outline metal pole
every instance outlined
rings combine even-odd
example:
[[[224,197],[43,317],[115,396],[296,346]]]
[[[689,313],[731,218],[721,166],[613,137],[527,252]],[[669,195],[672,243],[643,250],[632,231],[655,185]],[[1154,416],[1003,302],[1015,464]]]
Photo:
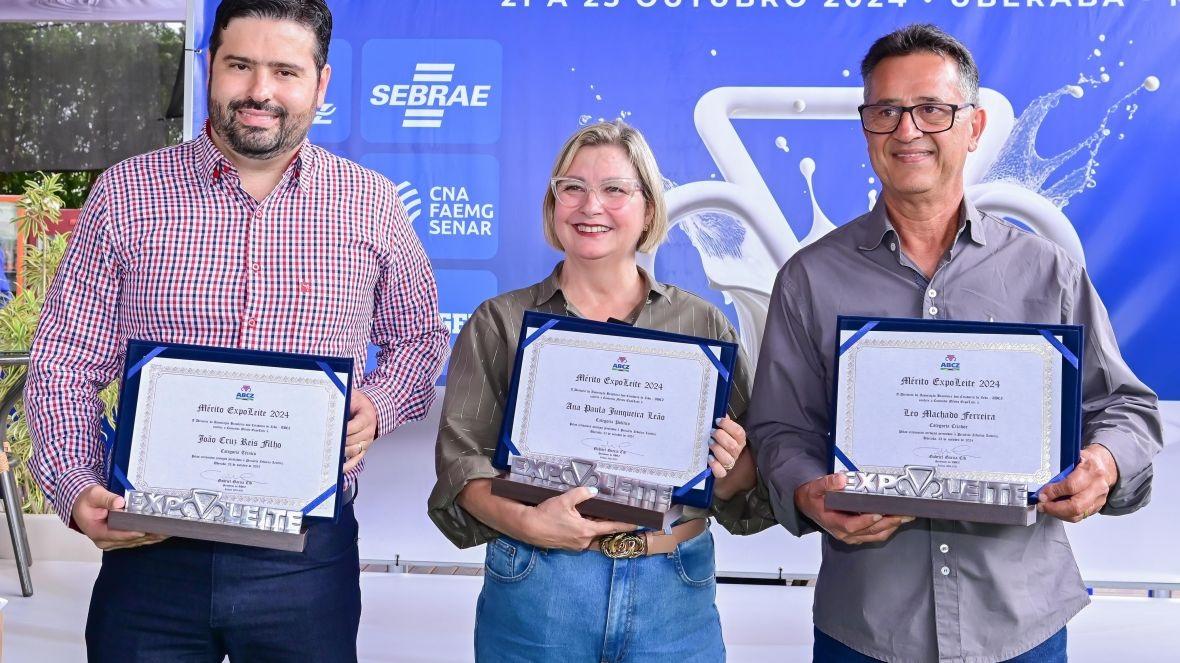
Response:
[[[32,557],[23,515],[21,501],[10,462],[7,470],[0,473],[0,487],[5,505],[6,518],[12,541],[12,545],[23,596],[28,597],[33,594],[31,574]],[[0,400],[0,453],[5,453],[9,412],[22,397],[25,380],[23,375]],[[27,365],[28,353],[3,353],[0,357],[0,366],[16,366]]]
[[[0,473],[0,489],[2,489],[7,522],[10,531],[22,593],[26,597],[32,596],[33,590],[30,567],[31,563],[27,537],[23,521],[20,502],[13,475],[11,471]]]

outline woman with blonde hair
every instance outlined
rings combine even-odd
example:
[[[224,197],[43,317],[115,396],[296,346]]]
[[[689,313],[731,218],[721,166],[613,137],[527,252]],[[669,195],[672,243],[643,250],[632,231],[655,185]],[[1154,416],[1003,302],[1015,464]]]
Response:
[[[487,543],[484,583],[477,608],[475,646],[478,661],[618,661],[633,660],[720,661],[726,656],[715,602],[714,553],[705,510],[689,508],[671,530],[639,533],[646,553],[634,559],[612,558],[613,548],[600,545],[603,537],[636,529],[631,525],[582,517],[574,507],[594,495],[593,488],[577,488],[532,507],[491,493],[489,480],[498,473],[492,464],[524,311],[534,310],[736,342],[737,332],[718,309],[691,293],[656,281],[636,263],[636,251],[652,252],[667,235],[668,221],[660,173],[647,142],[636,129],[620,121],[585,126],[568,139],[558,156],[542,206],[544,237],[565,256],[546,279],[529,287],[500,295],[481,304],[460,332],[451,361],[436,449],[437,482],[429,501],[429,515],[447,537],[461,548]],[[712,514],[733,533],[749,534],[770,526],[774,520],[763,494],[756,491],[756,472],[740,421],[747,407],[750,379],[745,357],[739,356],[726,418],[717,421],[709,465],[716,478]]]

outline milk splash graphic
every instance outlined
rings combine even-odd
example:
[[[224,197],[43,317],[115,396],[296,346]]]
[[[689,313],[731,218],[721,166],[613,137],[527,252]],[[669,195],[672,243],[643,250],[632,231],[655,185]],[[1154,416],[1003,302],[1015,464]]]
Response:
[[[812,243],[835,227],[820,208],[812,181],[818,164],[808,156],[797,162],[813,205],[811,230],[800,240],[791,228],[736,131],[733,119],[811,120],[828,118],[855,121],[863,90],[858,87],[724,87],[712,90],[700,98],[693,115],[697,130],[722,174],[722,180],[693,182],[680,185],[665,181],[670,224],[683,230],[699,254],[710,287],[721,292],[737,313],[741,345],[755,366],[774,279],[780,266],[802,247]],[[1055,241],[1078,260],[1085,262],[1081,244],[1074,226],[1062,211],[1072,197],[1095,185],[1098,151],[1111,133],[1109,125],[1121,108],[1132,118],[1137,106],[1128,102],[1142,91],[1156,91],[1161,82],[1154,75],[1110,106],[1095,130],[1074,146],[1052,157],[1042,158],[1035,150],[1037,134],[1052,109],[1066,96],[1081,97],[1081,85],[1068,85],[1036,99],[1017,119],[1007,98],[994,90],[980,89],[980,103],[989,112],[989,124],[976,151],[969,156],[965,169],[966,195],[978,208],[1002,217],[1014,218],[1032,230]],[[1086,162],[1046,185],[1055,172],[1076,156]],[[1093,87],[1109,82],[1109,75],[1078,80]],[[655,269],[655,253],[639,257],[643,268]],[[876,188],[868,189],[868,210],[877,202]],[[774,146],[788,154],[785,137]]]
[[[1096,129],[1076,145],[1054,156],[1046,158],[1039,155],[1035,149],[1038,132],[1052,109],[1058,106],[1063,97],[1081,98],[1085,93],[1081,85],[1068,85],[1035,99],[1022,114],[1000,153],[983,178],[983,182],[1005,182],[1015,184],[1043,196],[1059,208],[1064,208],[1074,196],[1096,185],[1094,174],[1098,164],[1098,152],[1104,142],[1112,133],[1108,126],[1117,112],[1126,111],[1128,120],[1132,119],[1138,106],[1129,102],[1142,91],[1155,92],[1161,83],[1156,76],[1148,76],[1140,85],[1109,106]],[[1086,160],[1084,164],[1065,174],[1049,185],[1045,184],[1051,175],[1076,156],[1084,153]],[[1094,87],[1110,82],[1110,76],[1104,73],[1099,78],[1081,77],[1079,83],[1087,83]]]

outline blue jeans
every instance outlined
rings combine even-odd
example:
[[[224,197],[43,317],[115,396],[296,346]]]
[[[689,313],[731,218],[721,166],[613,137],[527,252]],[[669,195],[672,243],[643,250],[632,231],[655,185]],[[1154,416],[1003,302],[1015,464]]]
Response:
[[[309,525],[305,552],[295,553],[177,538],[149,546],[106,552],[94,587],[86,630],[88,657],[91,662],[220,662],[227,654],[232,661],[262,661],[355,662],[360,611],[359,566],[356,523],[352,504],[344,506],[339,523],[319,522]]]
[[[477,605],[475,636],[476,661],[501,663],[672,661],[679,663],[714,662],[726,659],[719,618],[715,605],[714,548],[710,531],[682,543],[672,554],[613,560],[596,551],[574,552],[541,549],[504,536],[487,543],[484,583]]]
[[[816,628],[814,634],[813,662],[818,663],[880,663],[879,660],[860,653],[850,648]],[[1029,651],[1007,660],[1003,663],[1067,663],[1067,631],[1064,627],[1055,634]]]

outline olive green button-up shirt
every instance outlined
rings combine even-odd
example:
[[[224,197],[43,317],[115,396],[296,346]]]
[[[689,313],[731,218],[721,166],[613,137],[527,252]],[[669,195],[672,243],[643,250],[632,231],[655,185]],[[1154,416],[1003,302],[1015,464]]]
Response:
[[[565,315],[580,315],[564,298],[558,278],[561,270],[561,262],[545,280],[526,288],[505,293],[483,302],[465,324],[454,347],[446,385],[436,449],[437,482],[428,500],[429,516],[448,539],[461,548],[482,544],[500,535],[460,507],[455,498],[470,480],[493,478],[498,472],[491,463],[497,444],[524,312],[528,310]],[[649,286],[648,298],[624,321],[634,326],[737,343],[738,333],[718,309],[692,293],[656,281],[640,269]],[[775,524],[763,484],[726,502],[715,499],[711,512],[724,527],[738,535],[758,532]],[[739,353],[728,406],[729,416],[740,423],[748,407],[750,376],[745,353]],[[708,517],[708,511],[687,507],[682,520]]]

